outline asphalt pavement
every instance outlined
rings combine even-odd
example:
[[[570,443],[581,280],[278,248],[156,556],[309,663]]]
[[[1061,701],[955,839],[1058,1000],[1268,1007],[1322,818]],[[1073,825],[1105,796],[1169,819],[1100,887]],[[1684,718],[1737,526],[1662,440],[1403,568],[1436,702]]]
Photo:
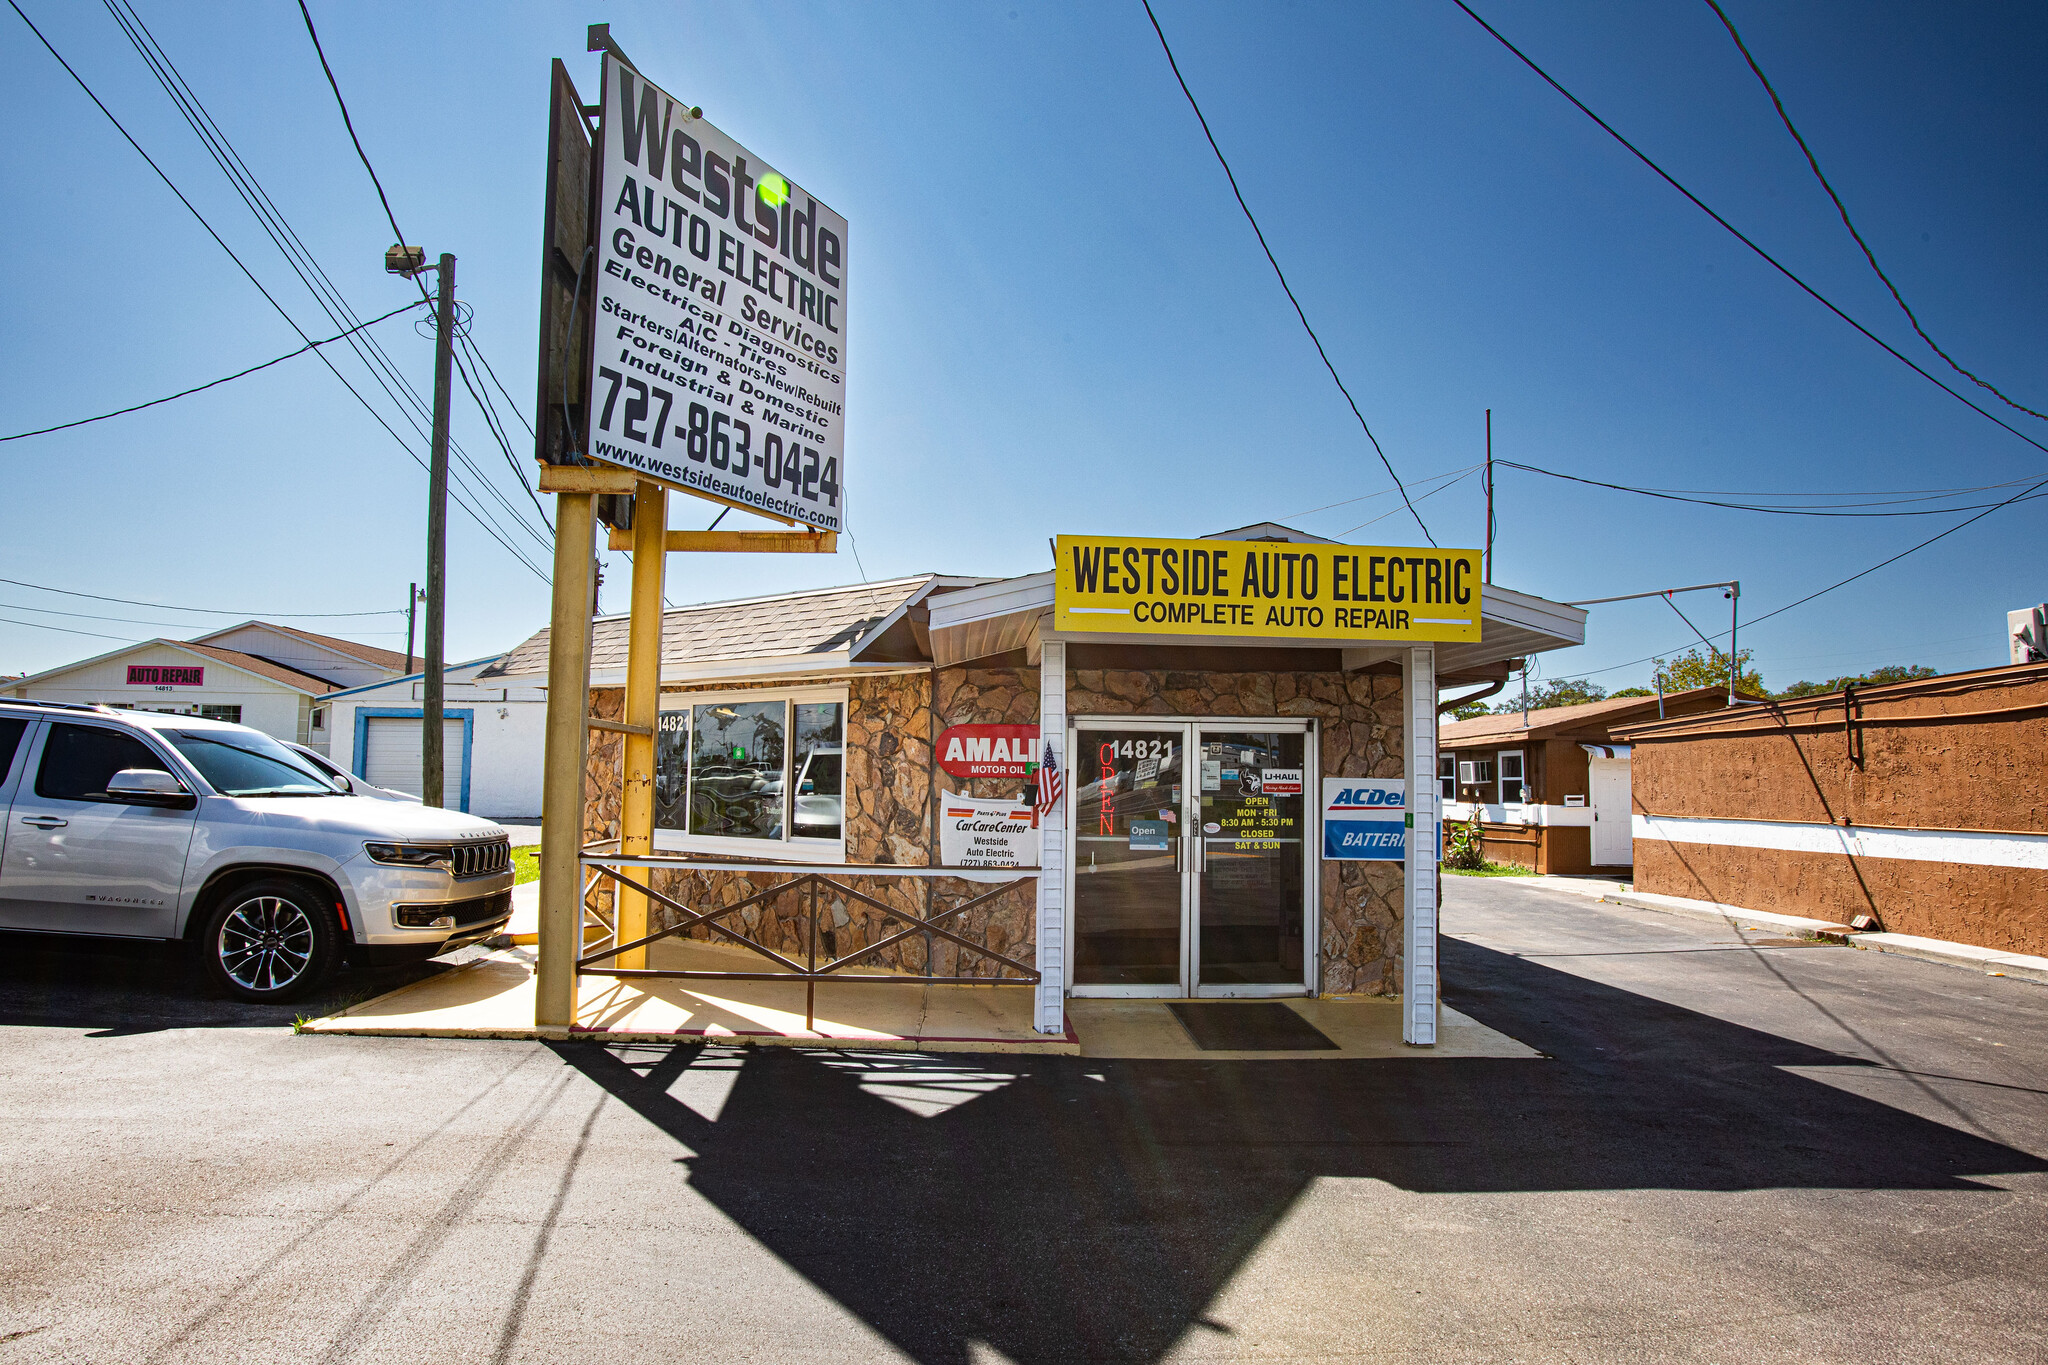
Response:
[[[200,978],[140,951],[0,941],[0,1361],[278,1362],[1002,1360],[2037,1361],[2048,1300],[2048,987],[1846,948],[1804,946],[1500,880],[1452,879],[1442,956],[1447,1003],[1545,1053],[1532,1060],[1127,1061],[295,1036],[284,1018],[207,998]]]

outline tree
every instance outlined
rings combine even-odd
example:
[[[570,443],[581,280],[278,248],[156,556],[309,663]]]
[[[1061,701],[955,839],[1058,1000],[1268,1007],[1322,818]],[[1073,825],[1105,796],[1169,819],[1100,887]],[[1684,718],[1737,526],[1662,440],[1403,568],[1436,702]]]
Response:
[[[1670,660],[1659,658],[1652,660],[1664,681],[1665,691],[1671,692],[1707,687],[1726,688],[1730,679],[1726,653],[1717,651],[1707,655],[1696,647]],[[1767,695],[1760,672],[1751,667],[1753,651],[1743,650],[1740,654],[1736,686],[1739,691],[1758,696]]]
[[[1885,665],[1861,675],[1846,675],[1822,682],[1800,681],[1776,694],[1782,700],[1839,692],[1849,687],[1867,687],[1909,681],[1937,676],[1937,669],[1922,665]]]
[[[1485,701],[1471,701],[1455,708],[1449,713],[1450,719],[1459,721],[1475,718],[1489,713],[1489,707]]]
[[[1604,687],[1576,679],[1557,679],[1547,681],[1529,690],[1526,709],[1533,710],[1592,702],[1605,699],[1607,695]],[[1496,715],[1519,712],[1525,709],[1520,690],[1516,689],[1512,696],[1496,703],[1492,709]]]
[[[1641,687],[1632,687],[1615,691],[1609,695],[1610,699],[1645,697],[1650,697],[1655,695],[1652,689]]]

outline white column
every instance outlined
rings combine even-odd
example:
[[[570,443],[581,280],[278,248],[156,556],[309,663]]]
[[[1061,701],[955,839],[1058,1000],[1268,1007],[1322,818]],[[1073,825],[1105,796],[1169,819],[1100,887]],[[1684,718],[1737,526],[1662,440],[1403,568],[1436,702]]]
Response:
[[[1067,720],[1065,644],[1061,640],[1042,643],[1040,710],[1041,748],[1049,742],[1065,780],[1061,802],[1042,824],[1040,867],[1036,903],[1036,963],[1041,974],[1035,1002],[1034,1028],[1041,1033],[1061,1034],[1065,1032],[1064,993],[1066,825],[1073,778],[1064,745]]]
[[[1409,794],[1409,819],[1404,884],[1402,1014],[1404,1042],[1432,1047],[1437,1039],[1438,1012],[1437,911],[1438,802],[1436,685],[1433,647],[1421,646],[1408,649],[1403,673],[1404,735],[1404,768]]]

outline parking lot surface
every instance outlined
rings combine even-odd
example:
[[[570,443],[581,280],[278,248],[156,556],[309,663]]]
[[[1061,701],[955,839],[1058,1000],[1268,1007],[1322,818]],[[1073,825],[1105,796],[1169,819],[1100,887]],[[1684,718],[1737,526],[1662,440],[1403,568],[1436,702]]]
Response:
[[[2039,1361],[2048,1276],[2048,987],[1842,948],[1768,945],[1771,936],[1615,907],[1510,881],[1451,881],[1443,953],[1446,1001],[1545,1055],[1529,1059],[1137,1061],[294,1036],[288,1015],[206,998],[199,975],[143,949],[0,943],[0,1362],[871,1360],[1953,1361]],[[346,974],[337,997],[386,984]]]

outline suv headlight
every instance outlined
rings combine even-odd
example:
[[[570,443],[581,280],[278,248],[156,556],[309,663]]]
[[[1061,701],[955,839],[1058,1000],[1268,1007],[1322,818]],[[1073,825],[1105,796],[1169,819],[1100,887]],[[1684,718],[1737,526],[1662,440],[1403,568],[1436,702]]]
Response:
[[[383,864],[421,867],[453,864],[453,849],[446,845],[425,845],[382,842],[365,843],[365,851],[373,861]]]

